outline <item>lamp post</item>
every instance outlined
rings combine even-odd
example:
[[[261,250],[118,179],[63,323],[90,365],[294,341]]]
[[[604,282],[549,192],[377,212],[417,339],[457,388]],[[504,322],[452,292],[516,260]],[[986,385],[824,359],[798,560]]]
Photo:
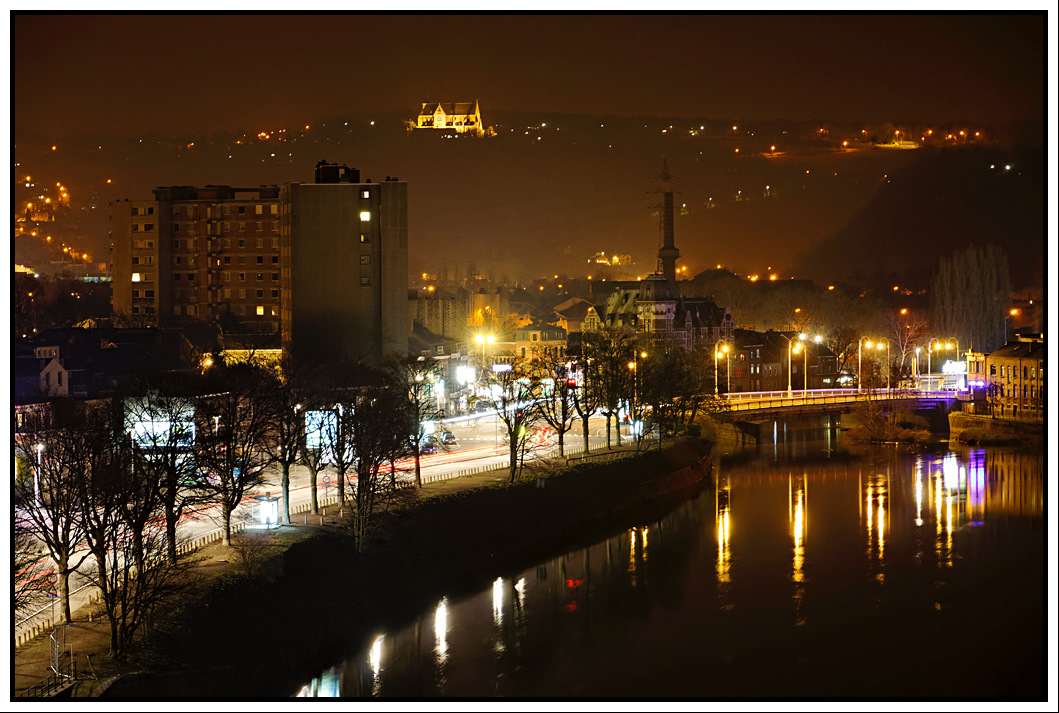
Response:
[[[890,389],[890,343],[888,339],[885,339],[877,343],[877,348],[881,351],[883,347],[882,341],[886,342],[885,346],[887,351],[886,372],[886,377],[887,391],[891,390]]]
[[[913,369],[914,381],[918,389],[919,383],[919,374],[918,370],[920,347],[915,347],[915,354],[913,364]]]
[[[715,345],[714,356],[715,396],[718,395],[718,359],[722,351],[727,355],[729,348],[727,344],[723,340],[719,340]],[[730,362],[729,360],[728,391],[730,393]],[[718,346],[719,344],[724,346]]]
[[[633,398],[630,404],[629,414],[630,420],[630,430],[634,427],[635,406],[637,399],[637,387],[638,365],[638,361],[647,357],[647,352],[640,352],[634,355],[634,360],[628,363],[628,367],[633,373]]]
[[[783,334],[778,334],[788,342],[788,384],[787,395],[789,399],[792,395],[791,370],[791,363],[793,342],[792,339]]]
[[[862,346],[865,342],[865,337],[858,338],[858,395],[862,390]],[[869,350],[872,346],[872,342],[868,339],[867,344]]]
[[[43,442],[36,445],[37,457],[37,466],[34,472],[34,486],[35,498],[37,502],[40,502],[40,490],[39,475],[42,464],[42,453],[44,446]]]
[[[807,403],[808,379],[807,365],[808,349],[808,344],[801,345],[804,351],[803,358],[803,401]],[[817,335],[812,338],[813,343],[820,344],[822,341],[822,335]],[[807,335],[804,334],[799,335],[799,340],[803,341],[807,341]]]
[[[933,383],[932,377],[931,362],[932,345],[934,342],[938,342],[940,352],[940,340],[936,338],[931,338],[928,342],[928,370],[927,375],[928,383],[928,390],[933,390],[929,387],[932,387]]]
[[[1020,314],[1020,310],[1017,308],[1013,308],[1009,310],[1008,316],[1005,316],[1004,321],[1004,342],[1006,346],[1008,339],[1007,323],[1010,317],[1018,316]]]

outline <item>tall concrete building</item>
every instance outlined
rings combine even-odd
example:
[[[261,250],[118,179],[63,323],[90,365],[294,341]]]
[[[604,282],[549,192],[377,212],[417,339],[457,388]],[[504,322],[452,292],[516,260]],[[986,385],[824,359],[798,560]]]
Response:
[[[288,183],[280,190],[281,337],[285,350],[300,358],[313,361],[344,359],[375,361],[389,353],[407,354],[409,329],[407,257],[407,184],[389,176],[384,182],[361,182],[358,170],[322,162],[317,166],[314,184]]]
[[[110,206],[111,259],[113,280],[112,306],[115,314],[129,317],[136,323],[170,326],[188,318],[216,322],[227,312],[256,330],[276,332],[279,326],[279,187],[238,188],[208,185],[204,187],[174,186],[155,188],[153,201],[114,201]]]
[[[358,359],[373,361],[390,352],[406,353],[409,333],[407,261],[407,184],[393,179],[361,183],[357,170],[322,162],[316,169],[315,182],[253,188],[171,186],[154,189],[154,201],[118,201],[111,203],[113,310],[137,323],[171,327],[190,320],[222,323],[229,314],[251,330],[280,336],[285,350],[311,360]]]

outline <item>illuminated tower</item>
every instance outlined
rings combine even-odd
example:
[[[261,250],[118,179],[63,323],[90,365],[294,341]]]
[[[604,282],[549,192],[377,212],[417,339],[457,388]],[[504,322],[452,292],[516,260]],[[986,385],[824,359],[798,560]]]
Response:
[[[664,158],[661,176],[664,199],[661,218],[662,244],[658,252],[658,270],[665,278],[675,293],[676,289],[676,278],[675,261],[680,255],[679,249],[674,246],[674,238],[673,190],[670,183],[671,179],[666,160]]]

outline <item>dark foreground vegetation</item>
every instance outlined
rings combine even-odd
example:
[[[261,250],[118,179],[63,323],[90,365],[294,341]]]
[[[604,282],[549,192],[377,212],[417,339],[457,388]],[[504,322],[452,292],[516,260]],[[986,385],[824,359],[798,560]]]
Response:
[[[415,497],[386,513],[372,530],[368,546],[360,548],[343,528],[335,528],[295,543],[282,553],[281,573],[273,580],[236,575],[223,576],[202,598],[193,601],[146,640],[139,660],[153,662],[148,671],[123,677],[108,688],[105,698],[273,698],[293,695],[309,673],[330,665],[382,628],[397,625],[443,596],[458,596],[486,585],[502,571],[518,569],[555,550],[573,546],[632,520],[656,517],[709,482],[710,444],[696,439],[682,439],[666,450],[638,452],[612,462],[585,462],[528,479],[426,498]]]

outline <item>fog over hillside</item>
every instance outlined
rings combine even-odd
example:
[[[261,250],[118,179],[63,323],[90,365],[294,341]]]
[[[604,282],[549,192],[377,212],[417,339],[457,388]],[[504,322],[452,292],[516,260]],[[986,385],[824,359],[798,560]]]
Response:
[[[210,136],[104,138],[19,136],[15,149],[16,175],[28,173],[45,186],[60,181],[70,189],[71,207],[58,229],[104,260],[109,246],[106,226],[110,200],[148,200],[155,186],[225,184],[242,187],[312,180],[314,165],[322,159],[359,168],[363,179],[398,178],[409,183],[409,274],[466,275],[473,271],[494,278],[525,279],[549,273],[593,275],[589,259],[597,252],[632,255],[637,274],[653,272],[658,244],[662,159],[669,165],[677,209],[675,239],[688,274],[722,265],[741,275],[775,272],[780,276],[835,281],[897,271],[923,279],[941,257],[964,243],[991,239],[1010,253],[1015,286],[1034,280],[1032,248],[1043,244],[1043,156],[1039,149],[1013,151],[1011,137],[982,127],[988,137],[1003,140],[984,148],[898,150],[873,147],[894,125],[704,119],[671,120],[501,112],[482,107],[483,119],[497,134],[486,139],[446,138],[442,132],[404,130],[411,113],[333,115],[303,127],[255,127],[242,134],[221,133]],[[985,161],[1017,165],[1002,176],[981,168]],[[25,242],[16,244],[16,261],[28,253]],[[29,190],[15,183],[16,204]]]

